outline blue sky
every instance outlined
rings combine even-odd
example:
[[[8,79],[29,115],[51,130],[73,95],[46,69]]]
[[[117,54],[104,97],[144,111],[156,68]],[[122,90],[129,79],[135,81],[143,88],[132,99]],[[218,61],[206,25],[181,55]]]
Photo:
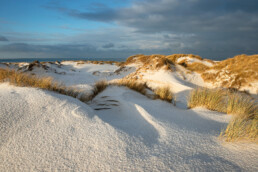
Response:
[[[231,57],[237,54],[257,54],[258,40],[258,0],[193,0],[90,0],[0,0],[0,58],[45,58],[58,57],[62,58],[67,57],[120,57],[124,58],[134,54],[158,54],[191,53],[200,55],[205,58],[220,59]]]

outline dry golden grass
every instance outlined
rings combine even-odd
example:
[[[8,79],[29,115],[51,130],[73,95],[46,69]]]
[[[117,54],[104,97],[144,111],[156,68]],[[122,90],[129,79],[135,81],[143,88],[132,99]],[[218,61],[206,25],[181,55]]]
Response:
[[[130,56],[122,66],[134,63],[140,63],[142,64],[141,69],[146,69],[157,70],[163,68],[167,70],[171,70],[171,67],[170,67],[172,63],[169,59],[167,59],[165,55],[153,54],[155,55],[146,55],[140,54],[138,55]]]
[[[13,85],[23,87],[32,87],[57,92],[57,93],[69,96],[76,98],[85,103],[91,100],[99,93],[104,90],[107,86],[108,85],[106,81],[100,81],[95,83],[93,91],[93,94],[89,94],[82,92],[84,91],[76,88],[70,87],[68,87],[64,86],[64,85],[54,81],[51,77],[37,77],[37,76],[24,73],[15,71],[16,70],[4,69],[0,68],[0,82],[8,82]]]
[[[91,99],[92,99],[101,92],[107,88],[108,84],[109,83],[105,80],[99,80],[101,81],[97,81],[94,85],[93,94],[90,96],[92,96]]]
[[[124,62],[110,61],[93,61],[89,60],[83,61],[85,60],[81,60],[77,61],[74,62],[77,62],[77,65],[86,64],[100,64],[98,65],[108,64],[113,65],[114,64],[118,66],[119,66]]]
[[[129,57],[124,63],[120,63],[122,67],[126,65],[133,64],[141,64],[141,66],[137,69],[142,71],[151,70],[156,70],[163,69],[171,71],[173,71],[173,69],[172,65],[174,65],[177,63],[177,59],[181,57],[187,57],[194,58],[200,60],[204,60],[199,56],[191,54],[175,54],[166,56],[166,55],[155,54],[151,55],[137,54],[139,55],[134,55]],[[188,64],[185,59],[185,63],[184,64],[181,60],[180,64],[185,67],[187,67],[190,69],[188,70],[200,72],[207,70],[208,68],[206,65],[199,63]]]
[[[174,105],[176,105],[176,98],[173,93],[168,86],[164,87],[160,87],[154,90],[148,87],[146,83],[145,82],[141,82],[135,79],[121,79],[115,82],[109,83],[112,85],[120,86],[124,86],[135,91],[140,93],[152,99],[158,99],[166,101],[173,104]],[[153,91],[154,95],[150,94],[147,94],[147,89]]]
[[[182,57],[187,57],[187,56],[191,58],[195,58],[201,60],[203,59],[200,57],[201,56],[190,54],[174,54],[166,56],[167,60],[168,59],[175,64],[176,64],[177,59],[181,58]]]
[[[0,82],[4,82],[6,81],[14,85],[23,87],[24,86],[34,87],[39,88],[50,90],[57,89],[57,87],[61,87],[61,84],[58,83],[53,81],[53,79],[49,77],[44,77],[40,78],[29,74],[21,73],[23,72],[18,72],[14,70],[4,69],[0,69]]]
[[[209,69],[213,69],[218,72],[215,73],[217,74],[208,72],[202,73],[202,78],[206,81],[211,82],[222,81],[222,85],[221,86],[228,88],[230,87],[239,89],[240,88],[247,85],[251,82],[256,81],[258,80],[258,55],[249,55],[251,56],[245,55],[239,55],[232,58],[227,59],[217,63],[212,67]],[[226,75],[227,76],[227,80],[226,81],[225,79],[223,83],[223,77],[224,79]]]
[[[237,140],[246,139],[250,141],[256,141],[258,137],[258,104],[253,100],[249,97],[243,94],[236,92],[230,92],[225,90],[219,89],[198,88],[193,90],[190,94],[188,101],[188,107],[191,108],[199,106],[205,107],[208,109],[217,111],[222,112],[233,115],[233,118],[228,125],[225,131],[221,131],[221,136],[226,138],[226,141],[233,141]]]
[[[154,92],[156,96],[156,98],[167,101],[168,102],[173,103],[175,106],[175,101],[176,99],[174,95],[171,91],[169,87],[167,85],[166,87],[162,87],[158,88],[155,90],[154,91]]]
[[[186,64],[186,68],[190,70],[190,71],[194,71],[200,73],[202,73],[210,69],[211,68],[201,63],[195,62],[194,63],[188,64]]]
[[[227,138],[226,139],[226,141],[232,141],[245,140],[252,141],[257,143],[258,137],[257,139],[258,133],[258,119],[256,115],[256,118],[252,119],[248,119],[237,117],[233,118],[229,123],[226,129],[226,130],[221,132],[221,137]]]
[[[221,135],[225,137],[227,141],[230,141],[248,139],[253,141],[257,140],[258,132],[258,103],[256,102],[251,98],[242,94],[236,93],[232,93],[228,95],[227,108],[227,113],[232,115],[233,113],[234,117],[230,122],[227,127],[225,131],[221,132]]]
[[[116,82],[112,83],[112,85],[123,86],[128,87],[128,88],[138,92],[144,95],[146,95],[147,91],[146,90],[147,87],[145,83],[137,81],[138,80],[128,79],[122,79]]]
[[[188,107],[191,108],[197,107],[199,106],[204,107],[211,110],[221,112],[225,112],[225,107],[223,99],[224,91],[223,91],[219,89],[211,89],[213,90],[206,88],[196,88],[198,89],[193,89],[190,93],[189,97],[188,98]]]
[[[217,77],[219,73],[220,72],[214,72],[216,73],[210,72],[205,72],[207,73],[202,73],[201,76],[202,77],[204,81],[209,82],[215,82]]]
[[[228,94],[227,109],[227,114],[240,115],[243,117],[245,116],[248,118],[253,118],[254,115],[255,117],[255,113],[258,113],[258,106],[252,98],[248,96],[244,96],[238,93],[230,93]]]

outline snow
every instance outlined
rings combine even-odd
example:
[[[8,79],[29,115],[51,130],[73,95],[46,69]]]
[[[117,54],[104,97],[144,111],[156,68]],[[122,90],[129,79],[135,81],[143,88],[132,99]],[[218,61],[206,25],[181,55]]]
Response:
[[[197,63],[201,63],[209,67],[212,67],[213,65],[213,64],[209,62],[204,60],[200,60],[196,58],[191,58],[193,57],[185,56],[187,57],[182,57],[178,58],[176,62],[179,63],[184,60],[188,60],[187,61],[189,64],[197,62]]]
[[[181,75],[177,72],[170,73],[166,71],[160,70],[155,72],[151,71],[144,73],[143,80],[150,81],[153,88],[162,85],[172,85],[172,89],[177,97],[177,106],[160,100],[152,100],[136,92],[124,87],[110,86],[98,95],[90,102],[86,104],[74,98],[39,89],[13,86],[6,83],[0,84],[0,171],[258,171],[258,148],[256,144],[243,143],[239,144],[226,143],[218,138],[220,133],[227,125],[231,116],[202,108],[186,109],[186,101],[188,92],[197,85],[182,79]],[[48,71],[38,70],[32,71],[39,75],[47,75],[68,85],[81,88],[89,91],[96,80],[105,79],[110,80],[122,78],[136,69],[132,67],[127,67],[118,73],[114,72],[120,68],[114,65],[79,64],[66,61],[59,67],[53,64],[49,65],[52,69]],[[197,76],[191,80],[197,80]]]

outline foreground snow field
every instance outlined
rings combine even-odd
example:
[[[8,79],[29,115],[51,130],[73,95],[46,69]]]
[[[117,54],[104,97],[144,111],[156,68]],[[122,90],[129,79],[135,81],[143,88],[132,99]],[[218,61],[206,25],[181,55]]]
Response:
[[[76,99],[51,92],[33,88],[15,87],[4,83],[0,85],[0,171],[258,171],[258,145],[247,143],[226,143],[218,139],[221,130],[226,127],[230,119],[229,115],[207,110],[202,108],[190,109],[185,109],[185,98],[178,98],[180,106],[176,107],[169,103],[158,100],[152,100],[138,93],[123,87],[111,86],[99,94],[88,104],[83,103]],[[113,74],[117,67],[110,65],[98,65],[88,64],[77,66],[72,63],[66,62],[62,68],[56,68],[59,73],[65,70],[65,74],[43,73],[39,70],[34,73],[49,75],[62,82],[82,88],[90,89],[93,82],[101,78],[109,80],[123,77],[130,71],[134,71],[133,67],[118,75]],[[176,76],[171,76],[166,79],[172,84],[174,83],[177,96],[186,96],[192,85],[187,85]]]

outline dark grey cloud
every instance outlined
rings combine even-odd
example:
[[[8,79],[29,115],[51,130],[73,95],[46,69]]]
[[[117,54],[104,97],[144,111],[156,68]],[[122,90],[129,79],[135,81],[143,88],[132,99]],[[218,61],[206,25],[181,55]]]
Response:
[[[63,10],[63,12],[70,16],[82,19],[111,23],[114,22],[119,25],[134,28],[137,33],[147,35],[163,33],[164,36],[162,42],[176,50],[180,51],[189,49],[193,49],[195,53],[200,51],[200,55],[212,56],[217,57],[224,53],[224,54],[233,56],[237,53],[258,53],[257,46],[258,48],[258,0],[249,0],[245,1],[241,0],[143,0],[141,1],[135,1],[131,7],[125,8],[117,8],[103,7],[92,10],[82,11],[67,9]],[[169,38],[168,34],[179,35],[195,35],[182,40],[182,36]]]
[[[55,0],[44,6],[44,8],[58,11],[67,16],[83,20],[88,20],[100,22],[111,23],[113,28],[101,28],[91,31],[80,30],[80,34],[67,36],[63,35],[45,35],[39,38],[37,34],[33,35],[19,35],[11,33],[7,34],[1,33],[7,36],[10,42],[20,42],[0,46],[0,56],[5,57],[89,57],[127,57],[133,54],[145,53],[146,54],[162,54],[185,53],[191,53],[200,55],[205,58],[221,59],[233,56],[237,54],[253,54],[258,53],[258,0],[150,0],[143,0],[139,1],[133,0],[130,7],[113,8],[107,5],[95,3],[90,6],[86,7],[84,11],[80,11],[77,9],[71,9],[67,6],[63,5],[63,1]],[[48,42],[57,42],[57,45],[39,45],[38,41],[41,44],[48,44]],[[62,26],[63,29],[74,29],[68,26]],[[105,44],[108,41],[113,42]]]
[[[0,41],[8,41],[8,39],[6,37],[2,36],[0,36]]]
[[[117,12],[112,9],[107,8],[105,9],[99,10],[92,12],[81,12],[77,10],[69,10],[67,11],[68,15],[75,17],[96,21],[108,22],[112,22],[115,19],[119,17]]]
[[[242,30],[244,29],[255,30],[254,26],[257,25],[258,0],[249,0],[245,1],[239,0],[218,0],[214,1],[204,0],[145,0],[138,2],[136,1],[132,7],[116,9],[107,7],[94,9],[93,11],[82,11],[67,9],[64,10],[65,13],[71,16],[89,20],[108,22],[113,21],[125,25],[136,28],[140,31],[146,32],[147,31],[154,32],[169,31],[180,32],[184,31],[187,32],[192,31],[196,32],[207,31],[217,31],[221,29],[224,33],[225,29],[229,30],[234,29]]]
[[[104,45],[103,44],[102,48],[106,48],[105,49],[114,47],[115,45],[112,43],[108,43]]]

